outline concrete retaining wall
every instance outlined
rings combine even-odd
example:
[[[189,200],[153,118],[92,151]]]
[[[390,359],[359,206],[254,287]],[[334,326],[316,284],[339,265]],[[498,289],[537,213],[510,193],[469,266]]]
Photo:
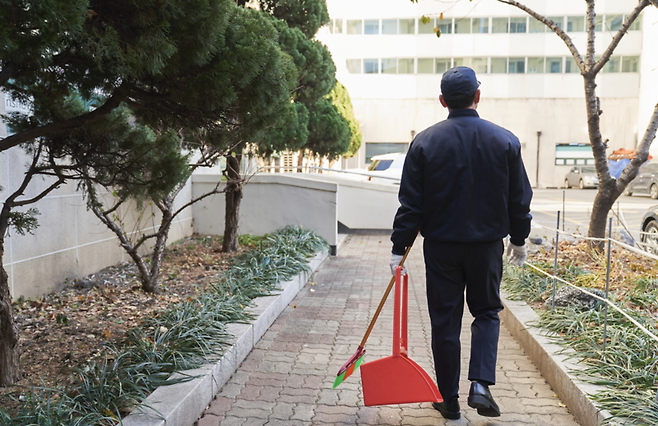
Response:
[[[158,388],[146,399],[146,406],[143,413],[134,412],[122,420],[122,425],[127,426],[188,426],[194,424],[214,397],[226,383],[272,324],[298,293],[314,272],[327,257],[325,253],[319,253],[309,264],[310,272],[303,272],[287,282],[281,283],[281,293],[274,295],[254,299],[254,307],[248,310],[257,318],[249,324],[229,324],[228,330],[234,337],[234,341],[217,362],[207,364],[198,369],[182,372],[187,375],[198,376],[192,381]]]
[[[76,183],[70,183],[59,188],[37,202],[16,211],[23,211],[35,207],[39,212],[37,219],[40,226],[31,234],[19,235],[11,228],[5,240],[5,251],[2,259],[4,267],[8,274],[10,292],[13,298],[23,297],[32,298],[57,290],[64,280],[83,277],[104,268],[131,259],[120,246],[117,238],[86,206],[86,202]],[[19,150],[11,150],[0,153],[0,196],[3,201],[21,185],[28,157]],[[148,208],[140,218],[134,205],[125,205],[115,213],[125,223],[125,229],[132,230],[134,235],[144,232],[150,232],[159,224],[160,216],[158,208]],[[177,217],[170,230],[169,243],[192,234],[192,209],[187,209]],[[19,200],[35,197],[53,182],[36,177]],[[191,199],[191,185],[187,185],[178,197],[176,204],[180,206]]]
[[[367,182],[326,175],[260,174],[252,177],[244,187],[244,195],[240,208],[239,233],[259,235],[272,232],[287,225],[300,225],[315,232],[327,241],[335,253],[338,242],[337,226],[339,222],[352,229],[391,229],[394,215],[399,205],[397,201],[398,185]],[[4,265],[9,275],[10,290],[13,297],[36,297],[57,290],[64,280],[79,278],[120,262],[130,260],[119,244],[118,240],[87,208],[82,194],[73,183],[61,187],[34,205],[40,212],[38,218],[40,226],[31,234],[21,236],[12,231],[6,240]],[[169,243],[196,233],[210,235],[222,235],[224,231],[225,199],[222,193],[207,198],[187,209],[176,219],[170,231]],[[128,229],[133,229],[135,234],[152,231],[159,223],[159,211],[152,208],[140,216],[134,205],[128,205],[116,212]],[[17,187],[22,170],[17,164],[24,164],[27,157],[11,152],[0,153],[0,184],[5,189],[4,196]],[[220,179],[221,175],[199,174],[192,177],[190,184],[182,191],[177,200],[179,206],[213,189]],[[49,183],[40,181],[24,195],[32,198]]]
[[[260,235],[272,232],[287,225],[300,225],[316,233],[327,241],[334,252],[337,244],[337,199],[338,185],[334,183],[291,175],[273,174],[254,175],[243,188],[243,198],[241,202],[239,214],[239,234],[247,234]],[[219,235],[224,234],[225,199],[224,194],[218,194],[200,201],[193,206],[194,229],[198,234]],[[221,175],[193,175],[193,198],[208,192],[215,187]]]

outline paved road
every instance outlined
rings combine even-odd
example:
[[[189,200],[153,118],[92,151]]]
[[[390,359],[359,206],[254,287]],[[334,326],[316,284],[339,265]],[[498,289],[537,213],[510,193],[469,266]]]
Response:
[[[315,285],[307,284],[269,330],[198,421],[198,426],[317,425],[534,425],[577,426],[576,422],[507,331],[502,327],[500,339],[497,384],[491,390],[503,413],[497,420],[481,417],[466,404],[469,383],[464,379],[461,383],[460,399],[462,407],[462,418],[457,421],[444,420],[428,403],[375,407],[364,407],[359,370],[336,389],[332,389],[332,383],[339,368],[354,352],[390,278],[389,266],[390,246],[388,235],[351,235],[338,256],[327,260],[315,274]],[[421,245],[418,241],[407,262],[411,277],[409,299],[409,341],[410,357],[434,376],[431,358],[429,321],[426,306]],[[366,346],[366,361],[390,355],[392,340],[392,304],[389,300]],[[465,319],[462,335],[463,354],[462,377],[466,375],[470,340],[469,319]]]
[[[557,224],[557,211],[561,212],[560,228],[564,219],[565,229],[583,234],[587,233],[592,206],[597,191],[593,189],[582,190],[578,189],[535,189],[531,208],[533,216],[533,234],[537,235],[548,234],[552,239],[553,235],[536,226],[541,225],[554,229]],[[624,218],[632,235],[638,239],[642,216],[649,207],[656,205],[658,201],[642,195],[629,197],[622,195],[615,204],[613,212],[619,211]],[[617,225],[616,216],[613,222],[613,226]]]

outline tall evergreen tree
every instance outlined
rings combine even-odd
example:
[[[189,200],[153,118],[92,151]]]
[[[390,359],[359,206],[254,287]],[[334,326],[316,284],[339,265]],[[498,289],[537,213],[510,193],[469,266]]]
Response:
[[[299,29],[310,39],[314,37],[318,30],[329,22],[329,16],[326,4],[326,0],[259,0],[260,7],[277,18],[285,21],[290,27]]]
[[[357,153],[361,145],[363,136],[358,122],[355,117],[353,108],[349,94],[347,90],[340,82],[336,82],[336,84],[328,96],[343,118],[347,121],[350,131],[351,136],[350,137],[349,147],[346,152],[342,153],[345,157],[352,157]]]
[[[229,146],[253,137],[273,123],[288,103],[296,71],[289,56],[282,53],[277,42],[278,34],[262,12],[238,8],[232,0],[135,0],[128,2],[106,2],[99,0],[46,0],[35,2],[20,0],[0,0],[0,88],[9,96],[30,106],[30,114],[13,113],[3,117],[14,133],[0,140],[0,152],[21,146],[32,159],[18,188],[5,197],[0,214],[0,255],[4,254],[4,238],[9,226],[14,225],[24,232],[34,228],[34,217],[14,210],[38,201],[70,179],[91,177],[101,183],[125,184],[128,194],[145,184],[151,185],[150,194],[169,194],[187,174],[175,135],[182,129],[205,129],[218,146]],[[12,384],[20,377],[17,343],[18,331],[14,323],[6,272],[0,268],[0,385]],[[141,164],[137,149],[152,143],[170,150],[158,152],[150,170],[135,171],[133,166]],[[48,176],[47,185],[30,199],[23,195],[39,174]],[[109,174],[116,163],[125,173]],[[116,111],[120,107],[129,109],[129,114]]]

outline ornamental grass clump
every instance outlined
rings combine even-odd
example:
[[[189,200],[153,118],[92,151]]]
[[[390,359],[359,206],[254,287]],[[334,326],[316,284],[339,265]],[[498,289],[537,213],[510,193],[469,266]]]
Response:
[[[278,289],[278,284],[285,281],[302,272],[309,270],[308,260],[318,252],[328,252],[329,248],[326,242],[315,234],[300,227],[289,226],[263,239],[258,249],[243,254],[237,258],[234,265],[213,289],[220,295],[234,295],[247,303],[252,299],[269,294]]]
[[[96,425],[113,425],[129,412],[145,408],[144,399],[158,387],[194,379],[183,371],[193,369],[222,354],[231,341],[225,325],[237,322],[246,322],[252,318],[247,309],[254,298],[270,294],[278,288],[278,283],[309,269],[308,260],[319,252],[327,252],[329,247],[325,241],[314,233],[299,227],[289,226],[263,238],[253,237],[246,238],[252,249],[235,258],[220,280],[212,285],[211,290],[173,304],[153,317],[141,319],[141,325],[128,330],[124,339],[106,347],[100,359],[76,369],[69,386],[57,389],[50,389],[44,386],[34,387],[26,393],[19,412],[13,418],[0,409],[0,426],[57,425],[69,426]],[[198,244],[204,244],[204,239],[198,239]]]
[[[605,353],[603,347],[605,316],[605,303],[599,303],[591,309],[576,306],[552,308],[538,301],[547,300],[552,295],[552,281],[537,273],[529,273],[527,267],[523,276],[520,270],[508,270],[503,281],[503,287],[514,299],[527,301],[537,309],[540,319],[537,323],[531,325],[547,330],[560,343],[571,349],[568,353],[571,358],[579,360],[584,368],[571,372],[587,382],[605,386],[604,390],[590,396],[602,410],[607,410],[613,416],[605,420],[605,424],[625,424],[658,425],[658,404],[656,400],[656,386],[658,375],[658,342],[623,315],[609,306],[607,310],[606,341]],[[648,330],[656,330],[656,320],[653,315],[658,309],[658,286],[655,279],[643,277],[625,287],[610,292],[608,299]],[[583,270],[567,279],[561,268],[557,275],[569,282],[581,283],[591,279],[591,273]],[[550,272],[553,268],[540,265],[541,269]]]

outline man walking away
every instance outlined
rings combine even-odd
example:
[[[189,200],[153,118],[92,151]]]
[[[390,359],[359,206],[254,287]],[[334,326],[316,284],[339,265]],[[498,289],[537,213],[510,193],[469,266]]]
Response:
[[[473,70],[466,67],[455,67],[442,75],[440,103],[449,110],[448,118],[430,127],[417,135],[410,146],[404,165],[399,193],[400,208],[395,216],[391,265],[392,273],[401,260],[406,248],[412,245],[418,229],[424,238],[424,251],[428,305],[432,328],[432,347],[438,386],[445,402],[432,404],[447,419],[457,419],[461,416],[458,398],[461,353],[460,338],[465,292],[467,305],[474,319],[471,325],[471,348],[468,378],[471,382],[467,404],[483,416],[498,417],[500,411],[489,390],[489,386],[494,385],[500,322],[498,314],[503,308],[499,293],[502,275],[503,237],[510,236],[508,255],[512,264],[522,265],[526,257],[525,240],[530,232],[532,191],[522,159],[519,140],[508,130],[480,118],[476,111],[480,98],[479,83]]]

